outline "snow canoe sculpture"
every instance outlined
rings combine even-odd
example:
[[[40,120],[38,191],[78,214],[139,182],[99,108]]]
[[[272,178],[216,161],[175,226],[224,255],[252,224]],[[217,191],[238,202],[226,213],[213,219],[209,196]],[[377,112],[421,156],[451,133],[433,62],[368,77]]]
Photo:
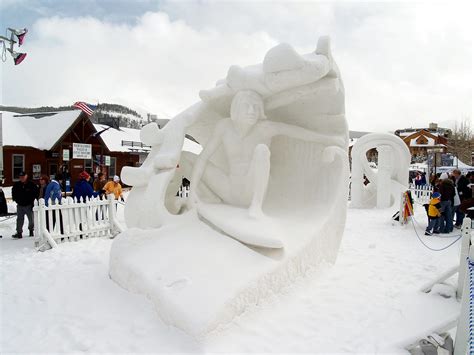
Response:
[[[268,51],[262,64],[242,68],[232,65],[225,79],[219,81],[214,89],[200,91],[201,101],[175,117],[161,131],[153,122],[142,129],[141,140],[153,148],[143,165],[138,168],[123,168],[122,175],[124,182],[133,186],[127,201],[125,216],[128,229],[117,237],[113,244],[110,259],[110,276],[127,290],[144,294],[154,302],[162,319],[196,336],[203,336],[225,324],[263,298],[279,290],[322,262],[335,262],[344,228],[347,205],[349,170],[347,150],[348,132],[344,108],[344,88],[339,71],[330,51],[329,38],[321,36],[315,52],[300,56],[290,45],[280,44]],[[183,175],[191,181],[191,195],[185,208],[175,205],[175,196]],[[186,133],[196,139],[204,148],[199,156],[180,151]]]
[[[407,146],[400,138],[392,134],[384,133],[373,133],[362,136],[355,144],[352,149],[351,203],[351,207],[362,208],[386,208],[395,204],[399,206],[401,193],[408,189],[409,177],[409,167],[411,155]],[[366,153],[373,148],[377,149],[378,155],[378,165],[376,172],[369,166]],[[364,174],[370,182],[366,186],[364,183]]]

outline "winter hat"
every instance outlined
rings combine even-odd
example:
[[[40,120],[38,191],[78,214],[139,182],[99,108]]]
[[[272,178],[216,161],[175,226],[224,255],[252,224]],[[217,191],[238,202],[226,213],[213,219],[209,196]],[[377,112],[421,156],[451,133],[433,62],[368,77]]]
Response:
[[[432,195],[432,198],[440,198],[441,196],[442,195],[438,192],[434,192]]]
[[[79,176],[80,179],[88,180],[90,176],[86,171],[84,171],[80,173]]]
[[[114,182],[119,182],[120,180],[119,176],[115,175],[113,179]]]
[[[450,178],[449,177],[447,173],[445,172],[443,172],[440,176],[441,181],[442,180]]]

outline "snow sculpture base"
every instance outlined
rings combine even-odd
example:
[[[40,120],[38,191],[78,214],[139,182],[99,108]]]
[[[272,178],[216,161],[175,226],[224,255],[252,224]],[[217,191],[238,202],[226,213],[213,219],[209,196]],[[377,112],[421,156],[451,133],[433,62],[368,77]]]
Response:
[[[200,221],[194,211],[182,216],[180,220],[158,229],[145,230],[132,228],[119,235],[113,243],[110,259],[110,275],[116,282],[129,291],[146,295],[154,304],[160,317],[168,324],[173,325],[198,338],[203,338],[210,332],[220,328],[245,311],[248,307],[256,304],[267,296],[278,291],[322,262],[335,262],[337,248],[331,244],[339,242],[344,224],[336,225],[327,218],[315,220],[311,230],[299,231],[298,236],[294,236],[294,226],[303,224],[296,219],[279,232],[285,249],[274,249],[252,248],[222,234]],[[335,254],[323,255],[326,250],[333,250]]]

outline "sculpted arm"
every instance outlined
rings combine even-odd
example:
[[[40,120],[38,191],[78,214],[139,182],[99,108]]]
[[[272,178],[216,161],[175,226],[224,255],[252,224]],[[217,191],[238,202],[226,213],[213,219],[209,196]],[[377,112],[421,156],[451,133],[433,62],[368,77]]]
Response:
[[[312,131],[298,126],[286,124],[281,122],[267,121],[265,123],[266,129],[272,136],[281,135],[290,136],[288,137],[299,139],[304,141],[320,143],[326,145],[333,145],[345,148],[346,144],[345,140],[341,137],[337,136],[326,135],[318,133]]]

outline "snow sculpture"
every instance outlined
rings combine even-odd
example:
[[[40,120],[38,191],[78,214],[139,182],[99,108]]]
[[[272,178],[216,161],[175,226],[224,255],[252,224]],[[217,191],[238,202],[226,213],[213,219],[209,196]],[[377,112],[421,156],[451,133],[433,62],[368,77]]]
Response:
[[[127,201],[125,216],[128,229],[117,237],[111,250],[110,273],[112,278],[126,289],[147,295],[156,305],[160,316],[166,321],[194,335],[202,336],[224,324],[264,297],[280,289],[323,261],[335,262],[344,227],[347,203],[349,170],[347,150],[348,132],[344,109],[344,89],[338,68],[331,56],[328,37],[321,37],[315,52],[304,55],[299,54],[289,45],[281,44],[269,50],[261,64],[242,68],[232,65],[225,79],[219,81],[214,89],[200,91],[201,100],[174,118],[161,131],[153,122],[142,129],[141,140],[153,148],[143,165],[138,168],[123,168],[122,175],[124,182],[133,186]],[[183,175],[191,181],[191,195],[185,206],[176,205],[176,192]],[[199,156],[181,151],[185,133],[194,137],[204,148]]]
[[[409,177],[408,173],[411,156],[408,148],[404,142],[398,137],[392,134],[380,133],[373,133],[362,136],[354,145],[352,151],[351,201],[351,206],[359,208],[387,208],[394,204],[399,205],[401,193],[408,189]],[[378,154],[378,162],[377,171],[375,171],[369,166],[366,154],[369,150],[376,147]],[[370,182],[366,185],[364,184],[364,174]]]

